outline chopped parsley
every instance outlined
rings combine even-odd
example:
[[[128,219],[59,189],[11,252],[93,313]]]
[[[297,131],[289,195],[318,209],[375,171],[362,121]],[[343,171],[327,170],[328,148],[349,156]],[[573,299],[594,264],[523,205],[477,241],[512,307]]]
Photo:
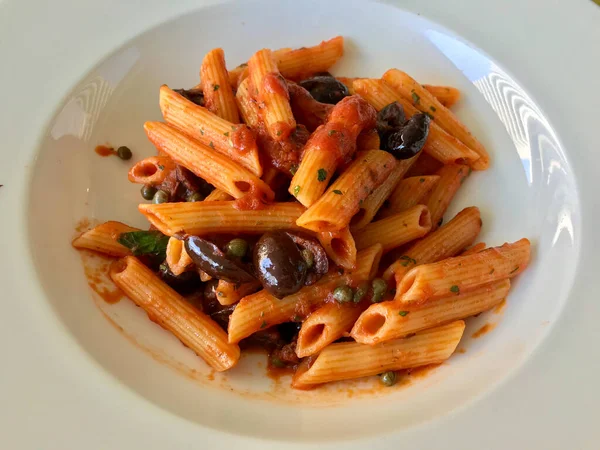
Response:
[[[300,322],[302,321],[301,317],[297,314],[295,314],[292,319],[293,322]]]
[[[421,183],[422,183],[426,180],[424,178],[420,178],[419,181]]]
[[[296,185],[293,190],[293,194],[294,196],[298,196],[299,192],[300,194],[301,187],[298,185]]]
[[[290,167],[290,173],[293,175],[295,175],[298,169],[298,164],[292,164]]]
[[[213,91],[215,91],[219,90],[220,86],[221,85],[215,84],[213,87]]]
[[[416,260],[407,255],[403,255],[398,259],[402,261],[401,264],[404,267],[406,267],[411,263],[416,265],[417,264]]]
[[[337,133],[337,130],[331,130],[328,132],[328,136],[332,136]]]
[[[336,190],[338,189],[334,190],[333,189],[333,193],[338,195],[342,195],[342,191],[340,190]]]
[[[158,167],[161,171],[164,170],[164,166],[160,164],[158,164]]]
[[[519,267],[520,266],[516,266],[509,274],[516,273],[514,272],[518,271]]]
[[[428,112],[425,112],[426,115],[432,120],[434,120],[434,116]]]
[[[282,131],[280,130],[279,129],[276,133],[277,136],[281,136],[282,135]]]
[[[405,316],[410,312],[408,311],[403,311],[405,310],[401,311],[400,310],[399,315],[403,317]]]
[[[456,285],[454,285],[450,287],[450,291],[454,293],[459,294],[460,290],[458,286]]]
[[[420,100],[420,96],[413,90],[412,89],[411,94],[412,98],[415,105],[419,104]]]
[[[263,320],[261,324],[260,329],[264,329],[263,328],[267,327],[267,322]]]
[[[430,106],[430,110],[433,112],[437,111],[435,110],[437,109],[433,106]]]
[[[229,134],[229,132],[225,132],[224,135],[227,137],[229,137],[230,132]]]
[[[210,147],[213,149],[214,149],[214,145],[212,141],[210,141],[209,146]]]
[[[217,291],[217,296],[222,297],[224,296],[224,293],[221,291]]]
[[[199,130],[202,136],[203,134],[204,136],[204,131],[201,127]]]
[[[325,169],[321,168],[319,170],[318,168],[317,177],[318,181],[321,182],[325,181],[327,178],[327,172]]]
[[[490,275],[494,273],[495,272],[495,268],[492,268],[489,273]]]

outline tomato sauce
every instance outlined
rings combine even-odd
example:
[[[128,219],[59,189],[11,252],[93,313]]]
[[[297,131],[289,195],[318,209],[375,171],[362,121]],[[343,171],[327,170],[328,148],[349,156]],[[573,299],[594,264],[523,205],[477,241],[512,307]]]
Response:
[[[236,151],[240,153],[240,154],[244,154],[251,150],[256,148],[256,140],[254,135],[251,129],[244,125],[237,125],[235,130],[231,134],[231,142]]]
[[[475,332],[472,336],[472,338],[478,338],[488,333],[493,330],[496,326],[496,324],[490,324],[488,323]]]
[[[115,149],[109,146],[99,145],[95,147],[95,153],[103,157],[107,157],[113,155],[117,155],[117,153]]]

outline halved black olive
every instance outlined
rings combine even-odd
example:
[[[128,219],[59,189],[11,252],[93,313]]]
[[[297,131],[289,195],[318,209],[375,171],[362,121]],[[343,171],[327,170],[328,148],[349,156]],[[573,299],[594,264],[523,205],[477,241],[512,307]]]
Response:
[[[392,133],[388,136],[383,148],[392,154],[395,158],[400,160],[404,159],[408,159],[416,155],[423,148],[429,133],[430,118],[425,114],[420,113],[414,115],[404,124],[400,130]]]
[[[185,98],[196,104],[200,106],[205,106],[204,95],[202,89],[197,88],[187,89],[174,89],[174,92],[176,92]]]
[[[394,102],[387,105],[377,113],[377,130],[381,139],[384,140],[392,133],[400,129],[406,121],[405,113],[401,104],[397,102]]]
[[[302,81],[298,84],[307,90],[308,90],[313,98],[321,103],[336,104],[344,98],[348,96],[349,94],[348,88],[342,83],[336,79],[330,76],[316,76]]]
[[[191,292],[200,286],[200,281],[198,273],[194,271],[187,271],[177,276],[172,273],[165,261],[159,267],[159,275],[163,281],[179,293],[183,295]]]
[[[277,298],[282,298],[298,291],[304,284],[307,272],[307,266],[298,247],[286,232],[271,232],[263,235],[259,240],[254,248],[253,261],[259,280],[265,289]]]
[[[239,283],[253,281],[254,277],[226,257],[224,253],[214,244],[199,237],[195,236],[187,236],[185,239],[185,248],[192,261],[202,270],[211,276],[220,279],[233,283]]]

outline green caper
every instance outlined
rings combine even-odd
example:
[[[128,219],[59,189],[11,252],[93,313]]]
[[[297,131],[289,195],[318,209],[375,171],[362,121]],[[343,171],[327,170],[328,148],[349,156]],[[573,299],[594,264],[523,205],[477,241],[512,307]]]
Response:
[[[141,189],[141,193],[142,197],[146,200],[152,200],[157,190],[156,188],[150,185],[144,185]]]
[[[278,368],[282,368],[286,367],[286,365],[282,360],[277,357],[272,357],[270,361],[272,366]]]
[[[199,192],[194,192],[190,194],[186,199],[187,202],[197,202],[202,201],[204,200],[204,196]]]
[[[248,243],[243,239],[239,238],[235,238],[227,243],[225,247],[225,251],[227,256],[233,258],[243,258],[246,254],[248,250]]]
[[[372,289],[373,291],[372,302],[375,303],[381,302],[387,290],[387,282],[380,278],[375,278],[372,282]]]
[[[169,201],[169,197],[168,193],[162,190],[158,190],[154,195],[152,201],[156,204],[164,203]]]
[[[352,289],[348,286],[343,285],[345,286],[340,286],[336,288],[333,292],[333,296],[336,301],[340,303],[346,303],[352,301],[353,297],[353,293]]]
[[[307,249],[301,250],[301,254],[306,264],[308,269],[312,268],[314,264],[314,256],[313,252]]]
[[[120,159],[124,160],[128,160],[132,158],[132,152],[129,148],[125,146],[122,146],[117,149],[117,155]]]
[[[359,303],[365,296],[368,292],[369,288],[369,286],[368,282],[364,281],[359,284],[356,288],[354,292],[353,301],[355,303]]]
[[[381,374],[380,375],[380,379],[381,383],[388,387],[393,385],[396,384],[397,380],[397,376],[396,372],[392,371],[388,371]]]

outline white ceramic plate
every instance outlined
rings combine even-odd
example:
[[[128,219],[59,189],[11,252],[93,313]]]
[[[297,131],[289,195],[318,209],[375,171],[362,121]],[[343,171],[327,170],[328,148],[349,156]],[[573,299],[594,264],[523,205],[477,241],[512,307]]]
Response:
[[[597,448],[593,403],[600,397],[598,352],[597,251],[593,225],[597,218],[594,127],[599,111],[598,57],[600,9],[589,1],[545,10],[541,1],[481,5],[473,0],[452,9],[443,1],[406,2],[398,7],[363,2],[242,2],[208,7],[204,4],[148,2],[143,7],[110,2],[74,6],[63,0],[49,8],[40,2],[37,17],[30,17],[25,7],[10,1],[0,4],[1,81],[4,89],[0,126],[3,145],[0,151],[0,246],[5,256],[0,264],[3,307],[0,336],[3,359],[0,429],[8,448],[187,448],[200,443],[209,448],[245,445],[250,448],[294,448],[308,445],[389,448],[405,445],[417,448]],[[125,300],[111,307],[94,300],[86,284],[78,254],[68,246],[77,222],[83,218],[143,223],[135,211],[139,190],[126,181],[127,164],[114,158],[100,159],[92,149],[105,141],[134,148],[136,161],[152,151],[140,124],[158,117],[157,86],[188,87],[196,83],[200,57],[210,48],[222,46],[231,65],[244,61],[255,49],[309,45],[338,34],[348,37],[347,54],[333,72],[349,76],[379,76],[387,67],[401,67],[423,82],[455,85],[465,93],[457,112],[490,150],[494,167],[470,177],[447,216],[470,204],[481,207],[484,223],[483,240],[492,245],[528,236],[535,246],[532,266],[515,284],[502,315],[487,314],[471,321],[460,347],[466,349],[425,379],[380,395],[368,395],[369,382],[302,393],[291,392],[285,385],[271,386],[253,357],[230,374],[211,376],[202,362]],[[475,341],[469,337],[486,322],[496,324],[494,331]]]

